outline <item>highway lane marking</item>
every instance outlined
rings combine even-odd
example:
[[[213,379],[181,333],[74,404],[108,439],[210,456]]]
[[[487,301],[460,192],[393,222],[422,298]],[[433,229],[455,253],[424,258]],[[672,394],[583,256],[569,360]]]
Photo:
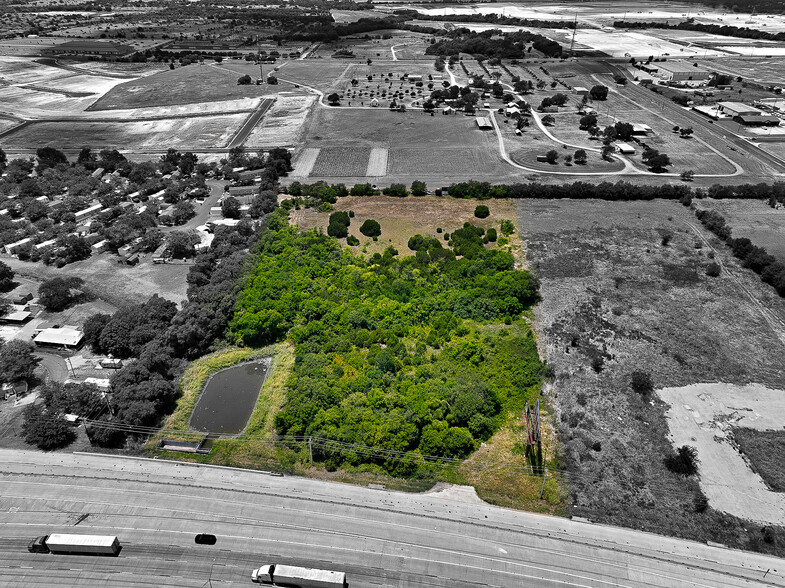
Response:
[[[672,563],[673,554],[653,551],[653,555],[648,555],[640,552],[636,553],[629,549],[625,550],[621,544],[616,543],[607,542],[612,546],[616,546],[620,549],[614,549],[611,547],[599,547],[612,552],[619,551],[648,560],[660,563],[664,562],[674,565],[684,566],[688,568],[702,570],[712,573],[718,573],[716,571],[697,564],[706,560],[687,560],[683,563]],[[579,541],[572,538],[566,531],[542,531],[538,529],[522,526],[522,528],[540,535],[540,537],[545,538],[545,533],[555,541],[561,540],[568,543],[572,543],[589,548],[597,548],[597,538],[580,538],[584,541]],[[315,514],[322,516],[338,516],[343,519],[351,521],[369,521],[366,519],[360,519],[343,515],[329,515],[317,511],[295,508],[288,506],[280,506],[275,508],[302,513]],[[194,498],[194,495],[174,494],[149,490],[138,490],[134,489],[130,491],[140,494],[160,494],[169,497],[177,496],[184,498]],[[563,552],[530,546],[525,549],[537,550],[544,555],[552,555],[565,556]],[[732,570],[739,570],[738,566],[729,566],[722,562],[718,561],[713,563],[730,567],[730,571],[723,572],[744,579],[748,579],[748,576],[733,572]],[[44,486],[61,487],[61,484],[38,482],[31,483],[24,481],[8,481],[19,484],[34,484]],[[390,525],[406,529],[425,529],[408,525],[404,525],[397,523],[389,523]],[[590,558],[569,554],[569,556],[579,561],[593,561],[597,558]],[[464,534],[434,530],[445,535],[455,535],[460,537]],[[443,517],[431,516],[435,519],[457,523],[454,519],[450,519]],[[104,503],[92,502],[92,504],[101,504],[107,506],[120,507],[121,505],[113,503]],[[384,512],[390,512],[390,508],[368,507],[363,508],[382,510]],[[75,485],[71,485],[71,487],[93,490],[95,488],[85,486]],[[296,500],[321,501],[317,499],[304,498],[296,497]],[[126,515],[111,513],[106,513],[106,516],[129,516]],[[183,511],[185,512],[203,515],[204,513],[200,511]],[[216,488],[223,491],[235,493],[236,491],[224,488]],[[334,501],[320,500],[323,502],[344,505],[344,503],[338,503]],[[288,497],[282,497],[278,494],[271,495],[287,501]],[[484,525],[480,524],[479,526],[486,526],[495,530],[500,530],[492,525]],[[141,481],[141,483],[154,484],[161,484],[155,482]],[[619,566],[612,561],[608,561],[609,565],[614,566]],[[519,532],[512,529],[505,531],[513,533]],[[646,569],[643,565],[638,564],[642,571]],[[115,488],[109,490],[120,492],[122,490]],[[49,499],[43,498],[39,500],[59,500],[55,498]],[[201,496],[197,499],[206,500],[211,500]],[[335,531],[324,531],[328,533],[339,534]],[[516,544],[510,543],[505,544],[509,546],[517,546]],[[417,517],[417,514],[413,513],[407,516]],[[246,505],[251,505],[254,503],[239,503]],[[206,489],[209,487],[196,487],[200,489]],[[263,495],[270,495],[269,493],[259,493]],[[16,498],[28,499],[26,497],[17,497]],[[124,489],[122,492],[126,493],[129,491]],[[230,516],[232,515],[218,515],[216,516]],[[251,518],[252,522],[258,519]],[[595,541],[591,545],[589,541]],[[557,536],[563,535],[561,539]],[[599,541],[606,541],[600,538]],[[639,548],[642,552],[644,548]],[[133,508],[142,508],[136,506]],[[660,557],[659,553],[663,553]]]
[[[420,550],[433,552],[444,555],[458,556],[531,570],[554,575],[593,581],[612,587],[634,586],[604,580],[600,577],[576,574],[553,567],[537,565],[445,548],[421,545],[402,541],[379,538],[373,538],[382,544],[379,556],[384,558],[384,544],[408,546],[412,551]],[[304,543],[273,538],[254,537],[250,538],[243,535],[221,535],[221,537],[243,541],[251,540],[257,542],[309,548],[317,547],[322,549],[342,551],[376,556],[376,552],[328,544]],[[681,586],[692,586],[696,588],[716,588],[716,584],[705,584],[660,573],[632,564],[614,564],[610,562],[602,562],[617,567],[621,572],[634,573],[639,576],[675,581]],[[387,554],[388,558],[404,557],[408,560],[449,565],[455,565],[447,558],[436,560],[432,558],[427,559],[406,554]],[[107,526],[100,525],[95,528],[137,532],[162,532],[161,528],[147,529],[139,529],[135,527]],[[483,566],[464,563],[461,566],[471,569],[492,569],[496,572],[528,578],[541,578],[521,573],[509,572]],[[573,558],[597,564],[597,559],[579,558],[566,553],[553,551],[548,553],[556,556]],[[362,540],[368,538],[361,535],[329,530],[328,534],[347,536]],[[52,526],[46,523],[13,523],[20,526],[43,527]],[[165,530],[166,533],[192,535],[189,531]],[[312,533],[321,531],[303,527],[299,530]],[[134,549],[136,544],[125,542],[125,549]],[[185,549],[179,545],[169,545],[169,549]],[[710,570],[712,574],[723,576],[722,572]],[[182,561],[182,559],[172,559],[164,558],[163,561]],[[116,514],[110,516],[127,517],[130,515]],[[136,556],[128,556],[128,559],[141,559]],[[584,586],[581,584],[563,584],[573,586]],[[604,572],[597,571],[598,576]]]

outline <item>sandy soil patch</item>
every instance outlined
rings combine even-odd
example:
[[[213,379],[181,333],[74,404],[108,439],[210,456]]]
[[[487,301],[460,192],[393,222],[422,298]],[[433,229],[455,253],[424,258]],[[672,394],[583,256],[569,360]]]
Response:
[[[713,508],[742,518],[764,523],[785,525],[785,494],[773,492],[767,488],[762,478],[753,471],[733,443],[731,427],[743,427],[764,430],[781,429],[785,420],[785,390],[775,390],[756,384],[738,386],[722,383],[713,383],[658,390],[661,398],[671,406],[666,414],[674,447],[691,445],[697,448],[700,461],[700,485]]]
[[[316,96],[288,95],[279,95],[275,103],[265,115],[246,139],[246,146],[251,147],[274,146],[285,146],[298,144],[303,131],[304,124],[313,105],[316,100]]]

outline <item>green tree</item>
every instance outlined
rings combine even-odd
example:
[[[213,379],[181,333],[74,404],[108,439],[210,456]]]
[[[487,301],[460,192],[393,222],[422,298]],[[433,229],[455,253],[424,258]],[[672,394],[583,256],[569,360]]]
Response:
[[[506,219],[500,220],[500,229],[502,233],[506,236],[513,234],[515,229],[514,223],[510,220]]]
[[[80,278],[76,277],[62,278],[56,277],[43,282],[39,288],[39,301],[48,311],[62,311],[78,299],[79,293],[75,291],[82,287],[84,281]]]
[[[200,242],[200,238],[194,232],[174,231],[167,236],[167,246],[172,257],[177,258],[185,258],[192,257],[195,252],[194,246]]]
[[[68,162],[67,158],[63,152],[51,147],[43,147],[37,149],[36,154],[38,162],[38,168],[39,172],[45,169],[55,167],[60,164],[67,164]]]
[[[608,87],[603,85],[594,85],[590,90],[589,94],[593,100],[606,100],[608,93]]]
[[[33,377],[34,371],[41,359],[33,355],[33,348],[27,343],[23,341],[15,339],[4,344],[0,349],[0,378],[7,382],[14,382],[20,380],[30,381]]]
[[[559,153],[555,150],[549,150],[545,155],[545,156],[547,163],[551,164],[555,164],[557,161],[559,157]]]
[[[368,237],[377,237],[381,235],[381,229],[380,225],[377,221],[372,219],[368,219],[362,224],[360,228],[360,232],[364,235]]]
[[[412,182],[411,189],[411,194],[414,196],[425,196],[428,192],[427,188],[426,183],[418,180]]]
[[[0,260],[0,292],[6,292],[14,288],[14,273],[10,266]]]
[[[222,214],[225,218],[234,219],[238,219],[241,215],[240,204],[238,200],[232,196],[228,196],[222,201],[221,208]]]
[[[63,416],[47,410],[40,405],[32,404],[26,408],[23,414],[24,418],[23,430],[25,441],[30,444],[44,450],[52,450],[67,446],[75,440],[76,434],[71,426]]]
[[[336,93],[334,92],[327,96],[328,103],[332,106],[336,106],[340,104],[340,96]]]

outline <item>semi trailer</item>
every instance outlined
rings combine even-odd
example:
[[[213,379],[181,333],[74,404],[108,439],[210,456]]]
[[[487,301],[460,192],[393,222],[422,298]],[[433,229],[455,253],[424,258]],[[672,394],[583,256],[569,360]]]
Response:
[[[69,534],[51,534],[35,538],[28,546],[28,552],[35,553],[74,554],[109,555],[118,555],[121,548],[118,538],[114,536],[84,535]]]
[[[344,572],[333,571],[276,564],[268,564],[253,570],[251,577],[252,581],[269,585],[282,586],[294,588],[347,588],[346,576]]]

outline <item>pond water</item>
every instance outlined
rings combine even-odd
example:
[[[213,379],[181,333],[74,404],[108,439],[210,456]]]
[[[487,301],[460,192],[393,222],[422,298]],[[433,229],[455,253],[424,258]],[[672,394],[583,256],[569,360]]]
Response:
[[[242,432],[251,416],[266,376],[269,362],[255,362],[241,364],[224,369],[216,373],[211,377],[196,404],[188,426],[193,430],[207,431],[228,434],[236,434]]]

